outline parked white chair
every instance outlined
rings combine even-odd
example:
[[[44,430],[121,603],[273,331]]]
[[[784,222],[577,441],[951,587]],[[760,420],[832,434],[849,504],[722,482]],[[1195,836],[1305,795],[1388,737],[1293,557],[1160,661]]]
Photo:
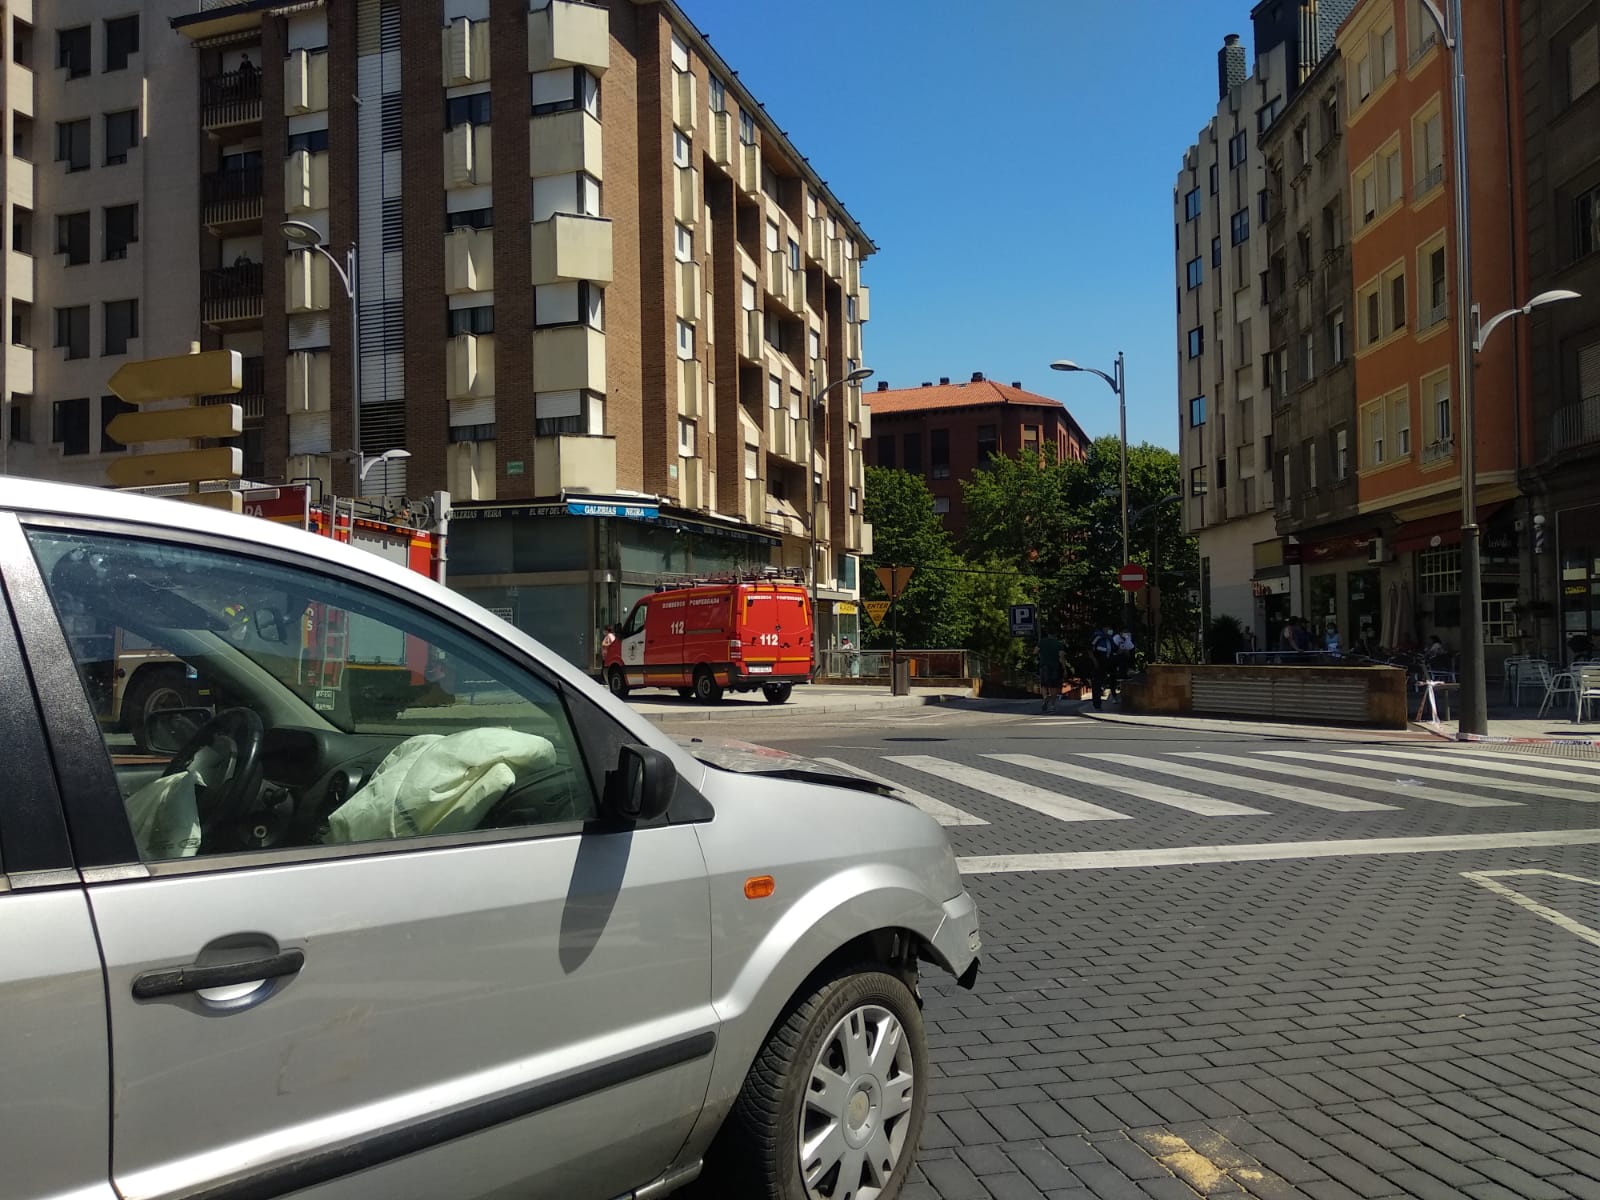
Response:
[[[1549,690],[1552,674],[1548,661],[1534,658],[1525,658],[1518,664],[1514,690],[1514,700],[1517,706],[1521,707],[1523,691],[1533,690],[1539,694]]]
[[[1561,697],[1574,697],[1576,691],[1573,671],[1569,670],[1550,675],[1548,665],[1546,668],[1547,680],[1545,693],[1536,718],[1542,720],[1547,711],[1555,710]]]
[[[1573,668],[1575,687],[1575,723],[1584,720],[1588,707],[1592,703],[1600,704],[1600,664],[1584,664]]]

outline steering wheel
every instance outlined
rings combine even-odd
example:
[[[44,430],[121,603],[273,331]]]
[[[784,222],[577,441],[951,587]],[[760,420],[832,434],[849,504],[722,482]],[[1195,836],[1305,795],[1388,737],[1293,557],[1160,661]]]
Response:
[[[196,800],[203,836],[208,835],[244,816],[259,792],[262,776],[260,753],[264,737],[264,725],[259,715],[251,709],[236,707],[219,711],[197,731],[173,759],[162,776],[171,776],[190,770],[195,759],[205,750],[213,750],[227,760],[227,772],[218,780],[204,783],[196,789]]]

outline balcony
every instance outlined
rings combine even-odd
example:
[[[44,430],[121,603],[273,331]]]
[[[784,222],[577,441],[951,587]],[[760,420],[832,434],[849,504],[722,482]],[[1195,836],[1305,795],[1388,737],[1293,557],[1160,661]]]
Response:
[[[225,72],[202,79],[200,85],[201,125],[207,132],[232,131],[244,126],[259,125],[262,119],[262,89],[259,69],[251,68]]]
[[[746,199],[761,200],[761,158],[759,146],[739,142],[736,152],[736,186]]]
[[[740,328],[739,351],[740,358],[750,363],[761,365],[765,364],[764,314],[760,309],[744,310]]]
[[[1420,452],[1420,462],[1424,467],[1450,460],[1453,456],[1454,444],[1452,437],[1448,437],[1423,445]],[[1597,429],[1597,438],[1600,438],[1600,429]]]
[[[675,262],[677,279],[676,296],[676,312],[678,317],[695,323],[701,319],[703,304],[703,289],[701,285],[700,266],[694,262]]]
[[[1416,200],[1443,185],[1443,166],[1442,162],[1431,167],[1417,184],[1415,195]]]
[[[709,507],[705,501],[705,464],[699,458],[679,457],[679,502],[684,508],[699,509]]]
[[[260,323],[263,313],[264,280],[262,264],[246,262],[233,266],[206,270],[201,272],[201,316],[204,323],[215,326]]]
[[[582,280],[606,284],[613,280],[612,225],[611,220],[574,214],[558,213],[544,221],[533,224],[531,228],[532,282],[536,285]]]
[[[693,135],[698,126],[699,109],[696,80],[690,72],[674,71],[672,82],[672,98],[673,122],[676,127]]]
[[[603,180],[602,127],[598,120],[581,109],[531,117],[529,122],[530,154],[529,174],[534,177],[545,177],[584,172],[598,180]]]
[[[261,167],[255,166],[225,171],[214,171],[200,177],[200,218],[213,233],[233,232],[245,225],[261,225]]]
[[[492,291],[494,284],[493,265],[494,230],[490,229],[458,228],[445,236],[445,289],[447,293],[456,294]]]
[[[609,494],[616,491],[616,440],[608,436],[555,435],[534,438],[533,469],[535,485],[542,493],[552,494],[567,490]]]
[[[563,66],[580,66],[602,76],[609,66],[610,15],[606,5],[579,2],[575,0],[550,0],[547,8],[528,15],[528,43],[529,71],[535,73]]]
[[[606,391],[606,367],[605,334],[588,326],[578,325],[535,330],[533,337],[533,387],[536,392],[586,390],[602,393]]]
[[[711,114],[711,124],[709,144],[709,156],[711,163],[726,173],[732,174],[737,144],[737,134],[731,112],[724,111]]]
[[[247,421],[264,419],[265,386],[264,381],[264,359],[260,357],[249,357],[242,360],[241,390],[237,393],[204,395],[199,398],[200,405],[205,406],[228,404],[239,404],[242,410],[243,419]]]
[[[1543,458],[1551,458],[1578,449],[1600,446],[1600,397],[1591,397],[1559,407],[1550,415]]]

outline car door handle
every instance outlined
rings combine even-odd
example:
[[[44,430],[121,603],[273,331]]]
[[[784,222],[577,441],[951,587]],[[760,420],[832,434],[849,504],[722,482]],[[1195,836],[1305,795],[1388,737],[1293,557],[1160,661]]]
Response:
[[[301,950],[288,950],[273,956],[240,962],[206,966],[196,964],[147,972],[135,978],[132,987],[133,996],[138,999],[149,999],[293,975],[302,969],[306,957]]]

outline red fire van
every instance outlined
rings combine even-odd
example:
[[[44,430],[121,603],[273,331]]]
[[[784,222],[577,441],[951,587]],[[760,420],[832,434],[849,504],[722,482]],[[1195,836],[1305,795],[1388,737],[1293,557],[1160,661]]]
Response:
[[[673,587],[645,596],[635,606],[603,658],[605,678],[614,695],[623,696],[633,687],[669,687],[705,702],[718,702],[726,689],[743,692],[761,690],[769,703],[785,703],[795,684],[809,682],[813,660],[813,617],[809,595],[802,585],[781,580],[761,579]]]

